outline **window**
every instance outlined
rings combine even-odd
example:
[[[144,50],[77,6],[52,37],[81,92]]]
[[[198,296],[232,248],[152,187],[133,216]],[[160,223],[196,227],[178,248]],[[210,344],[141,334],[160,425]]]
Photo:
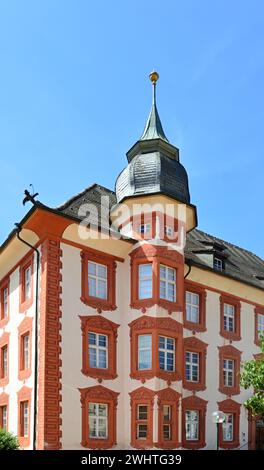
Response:
[[[157,446],[163,449],[172,449],[179,446],[178,439],[178,409],[180,394],[174,390],[169,387],[161,390],[157,393],[158,397],[158,444]]]
[[[152,335],[139,335],[138,338],[138,369],[141,370],[151,369],[152,365]]]
[[[165,228],[165,234],[166,236],[171,238],[174,237],[174,231],[173,227],[166,225]]]
[[[186,291],[186,320],[193,323],[199,323],[199,294]]]
[[[197,449],[205,447],[206,443],[205,441],[206,429],[206,415],[207,401],[193,395],[182,399],[182,447],[189,449]]]
[[[241,306],[240,302],[234,297],[230,295],[220,295],[220,335],[227,339],[232,340],[241,340],[240,327],[240,316]]]
[[[105,335],[99,334],[92,332],[88,333],[89,353],[89,366],[92,368],[98,368],[107,369],[108,349],[108,337]]]
[[[27,334],[23,335],[22,338],[22,349],[23,353],[22,360],[22,369],[28,369],[30,366],[30,336],[28,332]]]
[[[264,335],[264,313],[257,313],[256,316],[256,334],[257,342],[261,341],[260,340],[261,335]]]
[[[172,372],[175,370],[175,340],[172,338],[161,336],[159,336],[159,365],[160,369],[167,371]]]
[[[194,382],[198,382],[199,378],[199,354],[195,352],[191,352],[187,351],[185,355],[186,378],[186,380]]]
[[[223,441],[233,441],[233,431],[234,415],[231,413],[226,413],[225,417],[225,421],[222,425],[223,435]]]
[[[116,442],[116,418],[117,398],[119,394],[107,388],[100,385],[95,386],[82,389],[79,389],[81,395],[82,417],[82,446],[93,449],[102,449],[111,448]]]
[[[4,406],[0,406],[0,428],[7,430],[7,424],[8,414],[8,410],[7,405],[2,405]]]
[[[121,258],[116,258],[111,255],[91,250],[86,250],[81,252],[82,268],[82,277],[81,300],[86,304],[94,308],[96,308],[99,313],[103,310],[116,310],[115,295],[116,273],[116,260],[123,261]]]
[[[185,413],[185,428],[186,440],[189,441],[193,441],[198,440],[199,434],[199,412],[197,411],[187,410]]]
[[[144,223],[146,224],[141,224],[139,227],[139,233],[141,234],[145,234],[150,232],[151,224],[149,223]]]
[[[167,310],[168,314],[174,311],[179,311],[183,309],[183,291],[184,285],[183,281],[184,275],[184,264],[181,254],[175,250],[169,250],[166,246],[139,244],[141,245],[130,253],[131,261],[131,308],[140,309],[144,314],[147,308],[157,305]]]
[[[108,407],[106,404],[94,403],[89,403],[88,407],[89,419],[89,437],[93,439],[95,438],[100,439],[106,439],[108,436]]]
[[[131,401],[131,446],[138,448],[146,448],[152,446],[153,442],[153,404],[154,396],[155,392],[144,387],[139,388],[130,393]]]
[[[234,383],[234,360],[226,359],[224,359],[223,364],[224,383],[224,386],[227,387],[233,387]]]
[[[7,378],[8,374],[8,346],[6,345],[1,348],[1,379],[3,379]]]
[[[150,264],[140,264],[139,267],[139,299],[144,299],[151,298],[152,296],[152,265]]]
[[[130,328],[131,354],[131,368],[130,377],[136,379],[144,381],[153,377],[158,377],[168,381],[176,380],[180,380],[182,368],[182,325],[173,319],[166,317],[159,317],[141,316],[129,324]]]
[[[165,299],[169,301],[174,302],[176,301],[176,270],[170,267],[164,265],[160,265],[160,298]]]
[[[33,302],[33,254],[29,259],[27,258],[25,262],[24,261],[20,267],[20,312],[22,313],[30,308]]]
[[[227,449],[234,449],[239,447],[239,430],[240,412],[241,404],[240,404],[229,398],[218,403],[219,409],[220,411],[224,412],[226,417],[225,422],[221,425],[219,437],[219,442],[220,448]]]
[[[234,395],[240,393],[240,381],[239,374],[240,368],[241,352],[232,345],[227,345],[225,346],[218,347],[219,351],[219,391],[224,394],[229,395]]]
[[[103,317],[99,316],[80,316],[81,321],[82,337],[83,361],[82,372],[90,377],[105,379],[112,379],[117,376],[116,369],[116,351],[117,331],[118,325]]]
[[[171,406],[169,405],[163,405],[163,438],[166,442],[166,440],[171,440]]]
[[[0,327],[5,325],[7,323],[9,315],[9,283],[10,282],[6,281],[0,286]]]
[[[213,264],[213,268],[218,271],[223,271],[224,267],[223,260],[216,257],[214,257]]]
[[[31,368],[31,359],[32,333],[33,317],[26,316],[20,324],[18,328],[18,335],[19,353],[18,364],[19,362],[18,379],[20,380],[24,380],[30,377],[31,373],[32,373]]]
[[[185,298],[184,321],[184,327],[193,331],[206,331],[206,293],[205,289],[201,286],[194,283],[190,281],[185,281]]]
[[[30,437],[29,436],[29,402],[27,401],[22,401],[20,404],[20,422],[21,426],[20,431],[20,436],[26,438]]]

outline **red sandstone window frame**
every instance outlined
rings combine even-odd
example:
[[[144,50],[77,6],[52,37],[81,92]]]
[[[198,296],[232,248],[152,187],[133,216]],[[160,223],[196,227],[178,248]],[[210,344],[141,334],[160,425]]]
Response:
[[[154,400],[155,392],[145,387],[140,387],[130,393],[131,417],[131,446],[138,449],[144,449],[149,448],[153,446],[153,412]],[[137,413],[138,405],[147,406],[148,411],[147,420],[147,439],[137,439],[137,426],[138,422]]]
[[[220,303],[220,330],[219,334],[226,339],[237,341],[241,340],[241,304],[239,300],[238,300],[234,297],[230,295],[224,295],[222,294],[219,299]],[[224,305],[226,304],[230,305],[234,307],[234,321],[235,331],[226,331],[224,328]]]
[[[239,375],[240,371],[241,353],[238,349],[231,345],[224,346],[218,347],[219,353],[219,391],[224,394],[229,396],[232,395],[238,395],[240,392],[240,380]],[[229,360],[229,359],[234,361],[234,385],[231,387],[225,386],[224,381],[224,372],[223,368],[224,364],[224,360]]]
[[[227,399],[220,402],[218,402],[218,406],[219,410],[225,413],[229,413],[233,414],[234,418],[233,425],[233,437],[232,441],[223,441],[223,432],[222,425],[220,425],[219,440],[219,447],[223,449],[233,449],[239,447],[240,443],[239,437],[240,417],[240,409],[242,405],[231,399]]]
[[[93,315],[95,316],[79,316],[81,321],[82,339],[82,373],[90,377],[107,380],[116,378],[117,376],[116,352],[117,348],[117,338],[118,334],[117,332],[119,325],[101,316]],[[96,368],[91,368],[89,365],[89,350],[88,335],[91,332],[106,335],[108,339],[108,360],[107,362],[108,366],[106,369]]]
[[[205,288],[190,281],[185,281],[184,286],[184,303],[183,318],[183,322],[184,328],[194,331],[199,332],[206,332],[206,297],[207,293]],[[199,295],[199,323],[192,322],[187,320],[186,309],[186,292],[190,292]]]
[[[0,328],[3,328],[8,322],[10,318],[10,280],[8,276],[7,278],[3,279],[0,284]],[[6,318],[4,315],[4,292],[7,288],[8,292],[8,312]]]
[[[175,311],[182,311],[183,305],[183,292],[184,288],[183,284],[184,272],[183,258],[181,254],[175,250],[169,250],[167,247],[150,245],[145,244],[136,249],[130,254],[131,260],[131,300],[130,307],[136,309],[140,309],[144,314],[147,308],[157,305],[167,310],[169,314]],[[160,298],[160,268],[161,264],[176,270],[176,300],[175,302]],[[152,264],[152,298],[139,299],[139,266],[142,264]]]
[[[18,437],[20,445],[21,448],[25,448],[29,446],[30,445],[31,435],[31,395],[32,389],[25,386],[23,386],[17,394],[18,406]],[[26,436],[26,437],[22,435],[21,431],[24,425],[23,421],[24,419],[23,414],[22,405],[24,402],[28,402],[29,411],[28,422],[28,436]]]
[[[169,383],[173,381],[181,380],[182,374],[182,325],[177,321],[167,317],[157,317],[143,316],[136,319],[129,324],[130,328],[131,360],[131,364],[130,377],[139,380],[143,383],[148,379],[155,377],[158,377],[165,380]],[[175,340],[175,371],[166,371],[159,368],[159,336],[164,336],[172,338]],[[138,335],[152,334],[152,365],[151,369],[138,370]]]
[[[10,352],[9,343],[10,333],[5,332],[0,338],[0,387],[5,387],[9,382],[9,372],[10,366],[9,368],[10,362]],[[3,348],[7,348],[7,374],[5,377],[4,372],[4,365],[3,352]]]
[[[202,448],[206,446],[206,442],[205,438],[206,434],[206,411],[208,402],[194,395],[187,397],[182,399],[182,447],[188,449],[197,449]],[[185,417],[186,411],[198,411],[199,415],[199,435],[198,440],[186,440],[185,421]]]
[[[113,391],[101,385],[81,389],[79,388],[82,411],[82,438],[81,445],[86,448],[95,449],[109,449],[115,445],[116,445],[116,412],[119,393]],[[89,416],[88,412],[89,408],[89,403],[95,403],[106,404],[108,407],[108,435],[106,439],[90,438],[89,433]]]
[[[206,389],[206,357],[208,344],[193,336],[183,339],[183,355],[184,360],[183,383],[183,387],[188,390],[193,391],[201,391]],[[187,380],[186,375],[186,351],[197,353],[199,356],[199,381],[195,382]]]
[[[255,307],[254,312],[254,323],[255,321],[254,330],[254,343],[258,346],[260,346],[260,341],[258,333],[258,315],[264,315],[264,307]]]
[[[4,405],[7,409],[7,420],[6,429],[8,432],[9,426],[9,395],[4,392],[0,394],[0,428],[3,428],[3,422],[2,407],[4,407]]]
[[[179,416],[178,412],[179,402],[181,395],[177,392],[169,387],[165,389],[161,390],[157,393],[158,399],[158,439],[157,446],[162,449],[173,449],[179,447],[179,441],[178,437],[179,429]],[[163,434],[163,425],[168,423],[164,423],[163,414],[163,405],[167,405],[171,407],[171,418],[169,423],[171,427],[171,440],[165,440]]]
[[[34,271],[34,255],[32,254],[24,260],[22,264],[21,263],[19,272],[20,284],[20,302],[19,309],[20,313],[23,313],[31,307],[33,303],[34,295],[33,288],[34,281],[33,283]],[[25,284],[26,284],[25,274],[28,267],[31,267],[31,271],[30,292],[30,296],[27,300],[25,297],[26,288]]]
[[[18,372],[18,379],[23,380],[27,379],[31,376],[32,372],[32,339],[33,317],[25,317],[21,323],[18,328],[18,365],[19,363]],[[24,346],[23,342],[24,338],[28,333],[29,337],[29,367],[25,369],[24,360]]]
[[[114,257],[105,253],[94,250],[83,250],[81,253],[82,278],[81,287],[81,301],[87,305],[96,309],[100,313],[104,310],[114,310],[117,308],[116,303],[116,269],[117,265],[116,262],[117,258]],[[88,278],[88,262],[90,261],[96,263],[101,264],[107,267],[107,299],[102,299],[98,297],[92,296],[89,295]],[[118,259],[119,261],[123,261],[122,259]]]

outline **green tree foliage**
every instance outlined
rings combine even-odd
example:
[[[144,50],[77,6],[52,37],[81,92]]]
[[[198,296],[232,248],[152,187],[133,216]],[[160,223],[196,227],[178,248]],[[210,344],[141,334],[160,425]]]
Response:
[[[252,396],[243,404],[249,410],[250,410],[253,416],[258,416],[256,415],[264,416],[264,335],[261,338],[261,346],[262,356],[261,358],[245,362],[242,366],[242,370],[241,377],[240,381],[242,386],[246,389],[252,387],[254,391]]]
[[[3,450],[17,450],[19,447],[19,443],[17,437],[13,435],[13,434],[1,428],[0,429],[0,451]],[[1,457],[0,460],[1,462]]]

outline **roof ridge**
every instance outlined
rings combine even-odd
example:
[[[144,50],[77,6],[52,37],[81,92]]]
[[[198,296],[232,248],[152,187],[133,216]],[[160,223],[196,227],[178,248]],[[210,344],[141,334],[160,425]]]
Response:
[[[106,190],[108,192],[112,192],[110,193],[115,194],[115,192],[109,189],[104,186],[97,183],[93,183],[93,184],[84,189],[78,193],[74,196],[67,200],[62,204],[56,207],[55,209],[58,210],[62,210],[66,209],[69,205],[83,195],[88,191],[95,187],[101,188]]]

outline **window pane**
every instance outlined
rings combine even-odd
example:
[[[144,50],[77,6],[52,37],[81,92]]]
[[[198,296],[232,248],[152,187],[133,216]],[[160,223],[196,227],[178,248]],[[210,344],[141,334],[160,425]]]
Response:
[[[143,264],[139,265],[139,274],[140,278],[145,277],[152,277],[152,265],[150,264]]]
[[[98,337],[99,335],[99,346],[106,347],[107,345],[107,337],[104,335],[100,335],[99,333]]]
[[[107,284],[106,280],[104,280],[98,279],[98,297],[103,299],[107,299]]]
[[[151,298],[152,296],[152,280],[150,279],[148,280],[140,280],[139,289],[139,299]]]
[[[169,405],[163,405],[163,420],[166,421],[170,421],[171,417],[171,406]]]
[[[107,266],[101,265],[99,264],[97,265],[98,269],[98,277],[105,279],[107,279]]]
[[[147,437],[147,425],[143,424],[138,424],[137,427],[137,438],[140,439],[146,439]]]
[[[92,275],[96,275],[96,264],[92,262],[89,261],[88,264],[88,273]]]
[[[96,297],[96,279],[89,276],[88,280],[88,284],[89,294],[91,296]]]
[[[140,370],[149,369],[151,369],[151,351],[149,350],[142,350],[140,351],[139,352],[139,365],[138,365]]]
[[[152,340],[152,336],[150,335],[139,335],[138,338],[139,349],[144,348],[150,348],[151,346]]]
[[[163,427],[163,439],[166,440],[170,440],[171,438],[171,425],[169,424],[164,424]]]
[[[148,417],[148,407],[145,405],[138,405],[138,420],[146,420]]]
[[[99,416],[107,416],[107,405],[103,404],[99,404],[98,408],[99,414]]]
[[[89,344],[94,345],[96,344],[96,334],[94,333],[90,333],[89,332],[88,337]]]
[[[99,348],[99,362],[98,366],[99,368],[103,368],[106,369],[107,367],[107,357],[106,350],[100,350]]]
[[[89,348],[89,366],[93,368],[96,368],[97,367],[96,354],[96,349],[94,348]]]

